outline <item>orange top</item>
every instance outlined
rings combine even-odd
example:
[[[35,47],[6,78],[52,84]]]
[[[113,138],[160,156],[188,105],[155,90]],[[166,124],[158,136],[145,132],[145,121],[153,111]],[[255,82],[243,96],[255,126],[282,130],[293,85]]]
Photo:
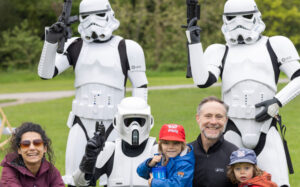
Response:
[[[271,181],[271,174],[270,174],[266,172],[265,171],[262,175],[254,177],[255,178],[250,179],[245,182],[239,184],[238,187],[277,187],[279,186],[275,183]]]

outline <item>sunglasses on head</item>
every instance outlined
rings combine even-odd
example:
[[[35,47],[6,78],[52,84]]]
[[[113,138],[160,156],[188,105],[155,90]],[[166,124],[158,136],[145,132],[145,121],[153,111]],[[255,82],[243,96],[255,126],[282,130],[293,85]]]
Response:
[[[36,139],[31,142],[30,140],[25,140],[20,142],[19,146],[21,147],[19,148],[29,148],[31,144],[32,143],[35,147],[39,147],[43,145],[44,145],[44,143],[42,139]]]

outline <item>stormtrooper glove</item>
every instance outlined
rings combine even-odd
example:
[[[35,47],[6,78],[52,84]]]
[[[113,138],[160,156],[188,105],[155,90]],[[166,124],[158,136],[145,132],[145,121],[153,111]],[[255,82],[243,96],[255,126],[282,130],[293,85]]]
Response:
[[[64,23],[60,22],[57,22],[53,24],[53,25],[46,29],[46,34],[45,38],[47,42],[54,44],[58,42],[63,36],[64,38],[64,34],[66,30],[66,27]]]
[[[94,137],[89,140],[88,140],[85,151],[85,155],[84,155],[79,167],[81,171],[87,174],[93,174],[98,155],[103,149],[105,142],[105,129],[104,125],[101,125],[100,130],[99,132],[95,132]]]
[[[196,25],[197,19],[197,17],[196,17],[192,19],[191,20],[188,25],[186,32],[187,39],[189,44],[193,44],[200,43],[200,35],[201,29],[200,27]]]
[[[277,114],[280,107],[282,107],[282,105],[278,99],[274,97],[273,99],[267,100],[259,103],[255,105],[256,108],[260,107],[264,107],[264,109],[259,113],[255,116],[255,120],[259,122],[262,122],[269,119]]]

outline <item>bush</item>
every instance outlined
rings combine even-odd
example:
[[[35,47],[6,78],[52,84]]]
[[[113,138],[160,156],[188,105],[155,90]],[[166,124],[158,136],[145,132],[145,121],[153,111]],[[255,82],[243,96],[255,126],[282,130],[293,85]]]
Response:
[[[15,26],[12,30],[3,31],[1,34],[1,39],[2,41],[0,45],[0,69],[5,71],[13,69],[30,69],[35,68],[39,60],[42,48],[43,43],[38,36],[33,34],[34,30],[31,30],[28,25],[28,21],[24,20],[19,26]]]

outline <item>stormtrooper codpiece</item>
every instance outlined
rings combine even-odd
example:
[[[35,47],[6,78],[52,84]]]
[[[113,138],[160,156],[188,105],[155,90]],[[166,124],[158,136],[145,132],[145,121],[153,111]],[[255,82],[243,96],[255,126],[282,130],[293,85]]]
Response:
[[[63,54],[56,53],[59,39],[63,36],[63,33],[66,26],[62,23],[58,22],[46,29],[46,37],[38,68],[38,73],[41,78],[46,79],[51,79],[64,71],[70,67],[73,67],[75,74],[75,80],[74,85],[76,89],[75,94],[75,98],[72,103],[72,110],[70,113],[67,124],[70,129],[68,139],[66,153],[66,175],[63,177],[66,184],[74,185],[72,175],[79,166],[81,159],[84,154],[85,146],[87,142],[93,135],[95,131],[95,123],[104,124],[106,131],[106,138],[109,140],[116,140],[117,134],[112,125],[113,118],[116,111],[116,107],[124,97],[127,78],[131,81],[133,89],[131,95],[147,99],[147,80],[145,72],[145,60],[143,50],[139,44],[131,40],[126,40],[119,36],[113,35],[111,33],[119,27],[119,21],[114,17],[114,13],[108,0],[84,0],[80,3],[79,12],[80,23],[77,29],[82,36],[79,38],[73,37],[66,42]]]
[[[114,121],[114,126],[118,132],[120,138],[118,138],[113,142],[106,141],[105,144],[97,134],[92,139],[88,141],[86,148],[86,152],[81,162],[79,170],[75,173],[74,178],[76,185],[83,186],[96,185],[96,182],[101,175],[106,174],[108,177],[107,185],[111,187],[118,186],[127,186],[131,187],[135,186],[137,187],[148,186],[148,181],[138,176],[137,172],[136,172],[138,165],[148,158],[153,156],[159,150],[154,137],[149,137],[150,130],[154,124],[153,118],[151,114],[150,107],[143,99],[134,97],[128,97],[123,99],[119,105]],[[100,186],[101,184],[101,178],[100,180]]]
[[[276,128],[276,121],[273,117],[278,113],[279,108],[285,105],[300,93],[300,71],[299,56],[293,44],[288,38],[281,36],[266,37],[261,34],[265,30],[265,25],[261,19],[261,14],[253,0],[228,0],[225,5],[224,10],[222,31],[225,37],[226,45],[216,44],[211,45],[206,49],[204,53],[200,41],[200,28],[190,23],[186,32],[189,43],[189,53],[193,79],[195,84],[202,89],[210,86],[217,81],[219,75],[222,79],[222,96],[224,101],[229,107],[228,115],[231,120],[227,125],[224,138],[240,147],[253,148],[258,156],[258,166],[272,174],[272,180],[280,186],[289,186],[287,163],[281,138]],[[291,81],[281,90],[277,94],[277,85],[280,71],[284,72]],[[192,22],[196,22],[195,18]]]

